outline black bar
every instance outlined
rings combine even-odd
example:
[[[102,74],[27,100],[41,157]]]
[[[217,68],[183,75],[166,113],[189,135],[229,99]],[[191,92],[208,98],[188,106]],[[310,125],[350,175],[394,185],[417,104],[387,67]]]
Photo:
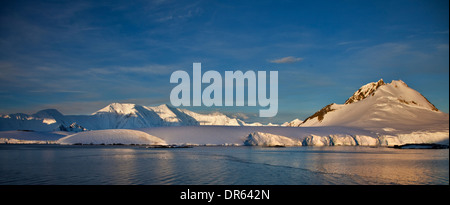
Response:
[[[128,202],[151,201],[178,202],[187,203],[191,202],[198,203],[240,202],[251,203],[288,201],[291,202],[295,201],[326,202],[345,202],[358,204],[356,202],[387,202],[396,203],[417,202],[417,200],[432,200],[446,198],[450,192],[450,186],[446,185],[377,185],[373,186],[365,185],[310,185],[306,186],[288,185],[254,185],[144,185],[119,185],[115,186],[103,185],[74,185],[76,186],[66,185],[57,186],[51,185],[8,185],[4,186],[0,186],[0,196],[6,198],[9,196],[23,196],[15,200],[29,200],[35,202],[45,202],[51,199],[57,198],[69,202],[117,202],[117,200],[127,200]],[[210,200],[205,198],[199,199],[182,199],[182,194],[189,192],[205,197],[205,192],[214,193],[214,197]],[[230,193],[235,193],[239,193],[231,197]],[[265,195],[261,195],[263,190]]]

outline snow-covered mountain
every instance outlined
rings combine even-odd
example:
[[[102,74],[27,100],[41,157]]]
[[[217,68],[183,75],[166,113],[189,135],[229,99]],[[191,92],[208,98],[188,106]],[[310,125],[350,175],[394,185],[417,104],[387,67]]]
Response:
[[[281,125],[281,126],[294,127],[298,127],[302,122],[303,124],[303,121],[299,119],[295,119],[290,122],[286,122]]]
[[[0,115],[0,130],[35,130],[40,131],[59,130],[59,126],[66,126],[63,119],[59,118],[60,115],[53,117],[48,114],[52,113],[55,114],[57,112],[46,112],[46,110],[42,110],[35,114],[31,115],[20,113],[5,115]],[[55,120],[58,118],[59,122]]]
[[[422,95],[414,89],[410,88],[407,84],[400,80],[396,80],[386,84],[382,79],[377,82],[370,83],[363,86],[342,104],[329,104],[306,119],[299,126],[305,127],[308,126],[337,126],[358,127],[379,132],[384,131],[392,133],[399,133],[395,131],[414,131],[423,130],[432,131],[443,130],[448,132],[449,124],[449,115],[440,111]]]
[[[126,129],[152,127],[167,126],[211,125],[221,125],[244,126],[246,123],[238,119],[228,117],[222,113],[202,114],[183,109],[175,108],[165,104],[153,107],[142,106],[134,104],[122,103],[113,103],[89,115],[64,115],[54,109],[43,110],[31,115],[21,113],[6,115],[0,115],[0,130],[24,130],[47,131],[57,130],[70,131],[98,130],[107,129]]]

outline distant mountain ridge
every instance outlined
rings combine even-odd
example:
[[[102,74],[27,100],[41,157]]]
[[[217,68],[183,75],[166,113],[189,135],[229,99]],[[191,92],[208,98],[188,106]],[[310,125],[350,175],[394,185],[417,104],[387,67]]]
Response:
[[[89,115],[64,115],[55,109],[49,109],[43,110],[31,115],[21,113],[5,115],[0,115],[0,130],[24,130],[47,131],[52,131],[56,130],[69,131],[99,130],[106,129],[125,129],[166,126],[181,126],[204,125],[223,125],[232,126],[261,125],[259,124],[248,124],[239,119],[229,117],[221,113],[205,114],[196,113],[188,110],[176,108],[165,104],[153,107],[144,106],[127,103],[112,103],[107,106]]]

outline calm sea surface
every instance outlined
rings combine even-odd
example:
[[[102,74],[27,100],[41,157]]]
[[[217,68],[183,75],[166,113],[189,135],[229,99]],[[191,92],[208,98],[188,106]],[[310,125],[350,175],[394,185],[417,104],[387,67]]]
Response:
[[[403,150],[387,148],[352,147],[302,147],[280,148],[244,147],[198,147],[182,149],[162,149],[158,148],[148,149],[136,146],[73,146],[51,145],[0,145],[0,185],[18,184],[85,185],[110,184],[116,185],[141,184],[175,184],[179,185],[206,184],[281,185],[290,184],[305,185],[320,184],[449,184],[449,150]]]

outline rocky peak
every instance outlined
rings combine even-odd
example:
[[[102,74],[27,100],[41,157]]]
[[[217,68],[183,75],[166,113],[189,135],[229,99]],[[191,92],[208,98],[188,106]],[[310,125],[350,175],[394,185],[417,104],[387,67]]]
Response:
[[[364,99],[371,95],[375,94],[374,93],[380,86],[385,85],[385,83],[382,78],[377,82],[375,82],[369,83],[363,86],[357,91],[349,98],[346,100],[345,104],[350,104]]]

